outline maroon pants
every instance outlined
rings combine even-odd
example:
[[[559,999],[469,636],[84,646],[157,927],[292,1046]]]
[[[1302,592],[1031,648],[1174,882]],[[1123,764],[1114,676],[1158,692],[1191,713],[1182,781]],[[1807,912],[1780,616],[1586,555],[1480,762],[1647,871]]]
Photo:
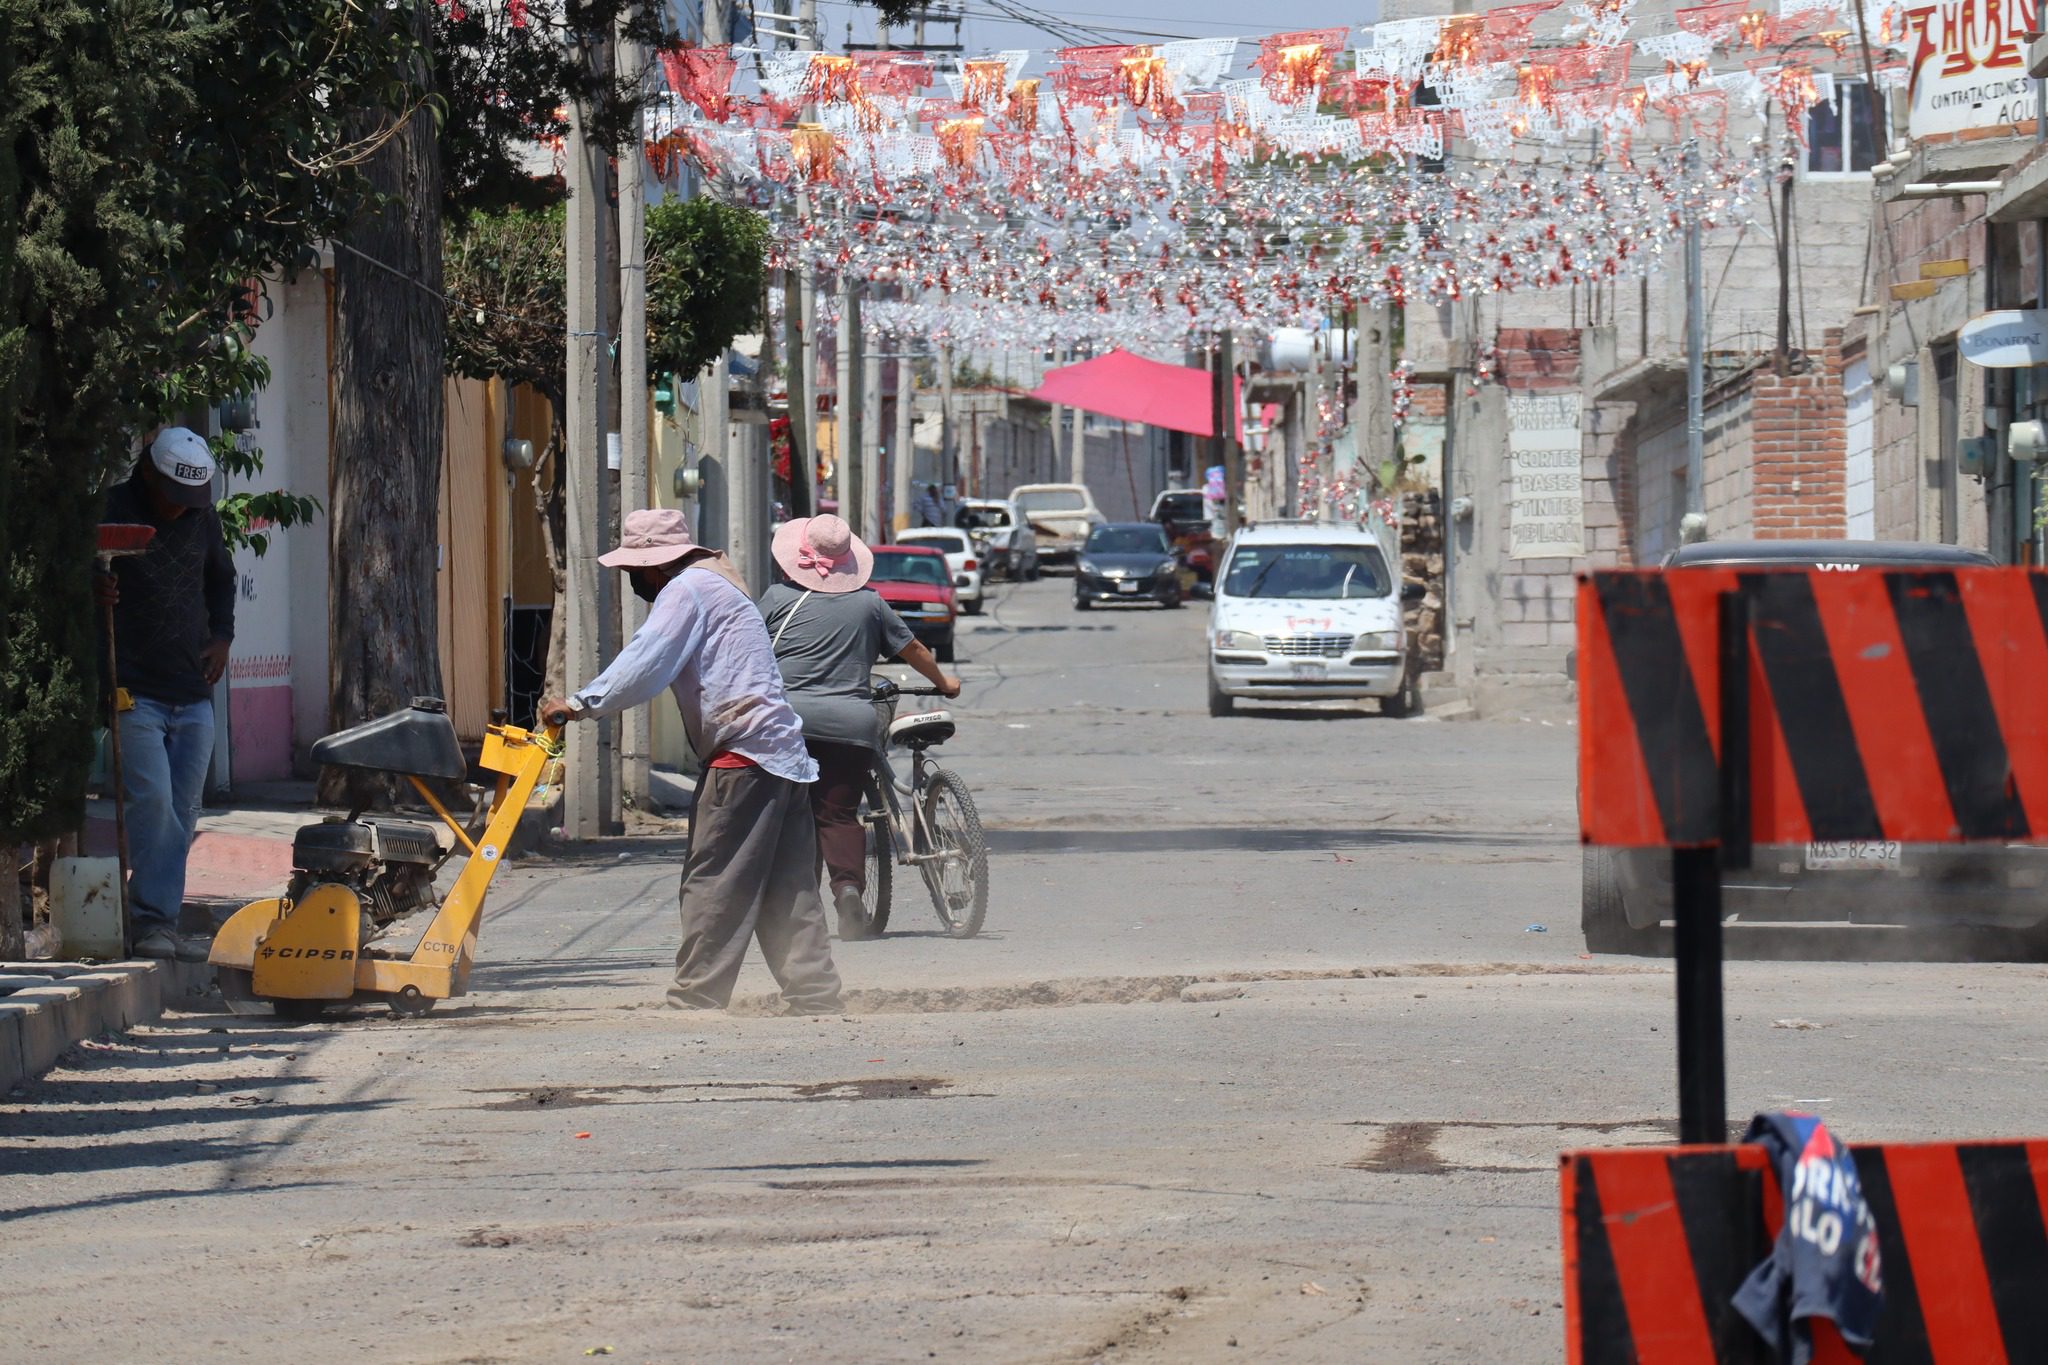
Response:
[[[874,751],[866,746],[807,740],[806,746],[819,768],[819,777],[809,790],[820,855],[834,891],[846,885],[865,893],[865,829],[858,819],[858,811],[874,762]]]

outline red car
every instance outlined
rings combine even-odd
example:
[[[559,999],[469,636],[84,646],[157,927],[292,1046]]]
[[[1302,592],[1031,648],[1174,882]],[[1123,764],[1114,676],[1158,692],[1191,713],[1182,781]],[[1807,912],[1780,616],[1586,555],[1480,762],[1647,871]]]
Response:
[[[899,545],[874,545],[874,566],[870,584],[897,611],[918,641],[929,647],[939,662],[952,664],[955,656],[954,640],[956,602],[950,569],[943,552],[927,546]]]

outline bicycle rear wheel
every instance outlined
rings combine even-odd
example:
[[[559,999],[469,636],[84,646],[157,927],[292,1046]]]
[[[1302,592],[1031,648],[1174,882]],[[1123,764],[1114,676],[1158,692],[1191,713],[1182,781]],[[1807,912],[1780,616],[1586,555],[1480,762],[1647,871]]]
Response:
[[[950,771],[933,765],[921,799],[927,828],[935,846],[921,851],[942,856],[918,863],[940,921],[950,936],[963,939],[977,935],[985,920],[988,897],[987,846],[978,813],[964,782]]]

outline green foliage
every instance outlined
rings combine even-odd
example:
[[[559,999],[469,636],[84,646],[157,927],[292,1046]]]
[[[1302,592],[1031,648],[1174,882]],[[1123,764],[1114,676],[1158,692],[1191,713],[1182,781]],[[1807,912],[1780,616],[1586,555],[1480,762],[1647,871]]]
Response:
[[[250,389],[259,370],[248,352],[248,280],[309,264],[319,241],[341,229],[362,199],[353,167],[369,146],[350,140],[343,120],[353,108],[411,109],[418,99],[404,81],[415,48],[392,10],[351,0],[0,0],[0,363],[0,643],[0,843],[77,826],[98,705],[90,573],[101,489],[126,469],[133,435],[185,409]]]
[[[454,375],[529,385],[561,409],[566,401],[566,298],[564,253],[565,209],[557,206],[542,210],[478,214],[449,227],[444,237],[444,289],[450,300],[447,318],[447,367]],[[769,225],[754,212],[705,198],[663,201],[647,210],[649,370],[692,377],[716,359],[735,337],[759,326]]]
[[[646,213],[649,368],[690,377],[715,361],[735,337],[760,327],[765,277],[765,258],[770,232],[766,219],[750,210],[704,196],[686,200],[668,200],[650,207]]]
[[[322,507],[317,499],[282,490],[232,492],[215,504],[230,551],[247,548],[260,558],[266,555],[272,532],[310,523]],[[233,434],[224,434],[209,442],[215,459],[227,474],[246,481],[262,474],[263,454],[259,447],[244,449]]]
[[[525,0],[521,2],[438,3],[433,41],[435,87],[442,100],[441,150],[444,212],[452,219],[515,208],[536,208],[560,199],[563,189],[555,177],[535,178],[531,164],[532,144],[567,136],[566,108],[580,101],[590,110],[591,134],[608,146],[623,147],[633,135],[642,105],[642,92],[603,67],[595,36],[616,32],[622,23],[627,34],[652,47],[665,42],[660,7],[637,0]]]
[[[982,389],[1002,387],[1003,381],[994,370],[984,365],[977,365],[969,359],[963,359],[955,363],[953,375],[954,387],[966,389]]]
[[[566,399],[566,296],[564,243],[566,212],[560,205],[542,210],[476,214],[444,230],[444,291],[449,299],[445,364],[452,375],[475,379],[501,378],[514,385],[528,385],[549,399],[560,413]]]

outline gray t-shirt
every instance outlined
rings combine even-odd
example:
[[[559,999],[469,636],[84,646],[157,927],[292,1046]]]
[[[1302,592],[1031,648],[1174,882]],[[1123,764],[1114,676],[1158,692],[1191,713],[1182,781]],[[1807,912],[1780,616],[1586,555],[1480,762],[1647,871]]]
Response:
[[[778,639],[774,652],[790,701],[802,721],[806,740],[880,747],[880,718],[870,697],[869,677],[878,658],[899,654],[915,637],[894,610],[870,587],[843,594],[808,593],[786,582],[770,586],[758,601],[771,639]]]

